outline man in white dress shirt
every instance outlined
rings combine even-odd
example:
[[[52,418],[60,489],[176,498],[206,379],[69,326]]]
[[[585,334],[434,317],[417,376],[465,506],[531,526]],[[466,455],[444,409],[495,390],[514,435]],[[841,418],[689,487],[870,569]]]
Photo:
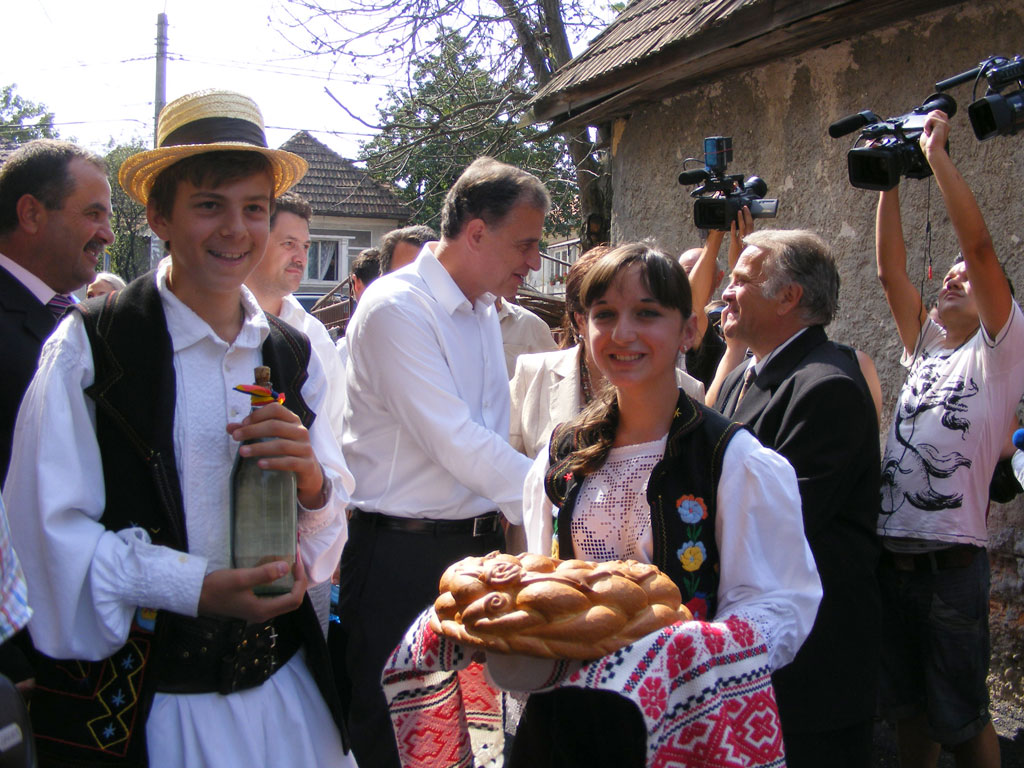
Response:
[[[516,369],[516,363],[520,355],[548,352],[557,349],[550,329],[546,322],[533,312],[515,302],[516,287],[507,293],[501,293],[496,301],[508,376],[511,381]]]
[[[379,277],[381,273],[379,260],[380,250],[375,248],[369,248],[361,251],[358,256],[352,264],[350,300],[352,307],[356,306],[368,286]],[[343,374],[348,358],[347,337],[343,335],[336,341],[335,345]],[[344,375],[339,386],[343,398],[344,396],[345,384]]]
[[[345,665],[350,686],[349,728],[357,761],[364,768],[399,766],[397,751],[380,680],[384,664],[412,620],[436,599],[439,577],[452,561],[502,548],[504,519],[520,524],[523,483],[531,462],[508,445],[509,401],[507,374],[493,293],[510,281],[518,283],[540,265],[539,244],[550,199],[542,183],[532,175],[488,158],[480,158],[467,168],[445,198],[440,242],[426,244],[412,266],[381,277],[364,293],[347,331],[350,352],[343,450],[356,479],[349,543],[342,556],[340,613],[343,658],[335,658],[335,666]]]
[[[270,235],[264,257],[246,279],[245,285],[250,289],[264,312],[277,316],[306,335],[326,375],[328,407],[322,415],[328,422],[336,439],[340,442],[342,431],[342,412],[344,404],[344,365],[326,328],[318,319],[309,314],[293,296],[305,274],[310,244],[309,223],[312,217],[312,207],[304,197],[294,192],[288,192],[276,199],[270,218]],[[310,586],[310,596],[325,634],[329,617],[330,581]]]
[[[292,294],[297,290],[305,273],[310,243],[309,223],[312,217],[312,208],[305,198],[295,192],[289,192],[276,199],[273,213],[270,217],[270,235],[264,257],[246,279],[245,284],[252,292],[263,310],[280,318],[308,336],[311,342],[313,354],[318,357],[327,375],[329,407],[326,415],[339,442],[341,438],[343,399],[335,397],[336,386],[343,386],[344,366],[338,359],[333,341],[322,323],[306,311]]]
[[[423,225],[412,225],[404,228],[389,231],[382,239],[378,256],[381,274],[386,274],[398,270],[414,261],[425,244],[437,240],[437,234],[430,227]]]
[[[294,154],[266,148],[261,114],[252,99],[230,92],[204,91],[174,100],[160,113],[158,148],[133,157],[121,167],[120,180],[127,193],[146,206],[150,225],[172,253],[159,269],[118,292],[90,301],[64,319],[47,342],[19,414],[4,501],[8,508],[26,511],[10,522],[15,547],[24,552],[29,598],[36,612],[30,630],[37,649],[49,657],[39,661],[32,714],[42,764],[211,766],[352,765],[343,751],[337,698],[327,672],[325,642],[305,593],[308,582],[328,579],[345,540],[344,506],[353,484],[325,418],[325,373],[300,333],[262,312],[243,282],[265,251],[273,199],[302,177],[307,164]],[[286,575],[289,565],[278,560],[253,568],[231,568],[230,473],[236,453],[257,457],[266,468],[295,472],[300,536],[291,592],[258,598],[252,588]],[[246,416],[250,398],[233,387],[252,382],[253,368],[269,364],[273,383],[288,396]]]

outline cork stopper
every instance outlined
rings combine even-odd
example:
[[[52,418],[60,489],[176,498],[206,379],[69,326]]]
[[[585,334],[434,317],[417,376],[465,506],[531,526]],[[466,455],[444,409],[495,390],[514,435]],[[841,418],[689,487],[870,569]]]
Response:
[[[267,366],[257,366],[254,370],[254,380],[256,385],[269,388],[270,387],[271,369]]]

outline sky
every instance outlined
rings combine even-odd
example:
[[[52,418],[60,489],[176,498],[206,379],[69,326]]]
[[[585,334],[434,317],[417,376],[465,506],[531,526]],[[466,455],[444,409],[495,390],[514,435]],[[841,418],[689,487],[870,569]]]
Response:
[[[269,146],[277,146],[303,128],[347,158],[355,159],[359,142],[373,132],[348,116],[324,91],[326,86],[353,112],[371,124],[377,116],[376,105],[385,93],[386,82],[379,78],[368,82],[325,57],[306,57],[295,47],[308,37],[301,31],[289,31],[281,21],[286,16],[284,0],[111,0],[95,3],[66,0],[24,0],[7,11],[0,32],[0,86],[15,82],[17,95],[44,105],[53,113],[60,135],[101,152],[111,139],[121,142],[137,137],[151,143],[153,136],[157,15],[163,11],[169,17],[166,101],[202,88],[216,87],[239,91],[253,97],[263,110]]]

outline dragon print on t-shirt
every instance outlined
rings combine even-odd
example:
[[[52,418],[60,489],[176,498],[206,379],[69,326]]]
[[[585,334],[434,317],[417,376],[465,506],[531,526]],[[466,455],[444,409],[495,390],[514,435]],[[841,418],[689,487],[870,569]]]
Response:
[[[928,411],[938,415],[939,426],[949,432],[935,443],[946,446],[965,440],[971,426],[969,418],[969,399],[977,395],[979,388],[973,378],[952,377],[943,379],[938,369],[946,359],[937,357],[924,360],[910,372],[895,413],[892,437],[896,444],[887,446],[882,466],[882,515],[893,514],[906,502],[923,511],[959,508],[963,503],[962,485],[956,482],[956,472],[969,470],[973,461],[958,450],[944,450],[926,439],[914,440],[919,417]],[[939,483],[951,479],[950,483]]]
[[[1013,413],[1024,389],[1024,317],[1015,303],[1011,315],[994,339],[981,328],[957,348],[945,347],[946,331],[929,319],[924,323],[914,355],[905,354],[901,363],[909,369],[899,396],[888,433],[883,458],[878,533],[883,536],[986,546],[987,538],[986,521],[989,485],[994,467],[1016,421]]]

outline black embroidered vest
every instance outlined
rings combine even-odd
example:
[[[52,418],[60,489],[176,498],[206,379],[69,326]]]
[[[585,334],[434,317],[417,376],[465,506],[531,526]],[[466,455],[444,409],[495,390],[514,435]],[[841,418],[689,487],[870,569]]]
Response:
[[[78,305],[90,341],[95,369],[94,384],[85,391],[96,403],[96,434],[102,458],[106,503],[100,522],[111,531],[140,526],[148,531],[153,543],[188,552],[182,495],[173,444],[175,393],[172,344],[152,272],[119,291]],[[146,766],[145,725],[160,677],[174,675],[173,660],[164,652],[173,633],[191,619],[164,612],[139,612],[125,645],[109,658],[100,661],[58,660],[36,654],[37,687],[30,706],[41,766]],[[311,353],[309,339],[277,318],[267,315],[271,331],[262,348],[263,363],[271,367],[273,388],[286,393],[286,404],[308,428],[316,417],[300,395]],[[301,636],[311,670],[340,729],[342,719],[322,632],[307,596],[301,608],[274,621],[284,621]]]
[[[719,577],[719,556],[715,538],[717,488],[726,447],[737,430],[743,428],[680,392],[663,458],[652,470],[647,489],[654,545],[653,562],[676,583],[687,606],[698,620],[711,620],[716,614]],[[554,430],[550,445],[550,466],[545,481],[547,495],[559,509],[556,526],[559,556],[564,559],[575,557],[571,533],[571,521],[583,478],[567,470],[572,450],[582,447],[580,432],[563,425]]]

